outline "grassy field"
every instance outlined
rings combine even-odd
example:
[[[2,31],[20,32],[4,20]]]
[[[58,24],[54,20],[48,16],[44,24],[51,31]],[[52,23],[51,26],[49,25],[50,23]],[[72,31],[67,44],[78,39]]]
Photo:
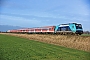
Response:
[[[87,52],[79,50],[72,49],[63,47],[50,44],[48,44],[32,40],[30,40],[23,38],[16,37],[12,36],[4,35],[0,34],[0,60],[90,60],[90,52]]]
[[[1,33],[4,34],[14,36],[16,36],[29,39],[30,40],[35,40],[46,43],[57,45],[66,47],[76,49],[85,51],[89,51],[90,53],[90,36],[82,36],[68,35],[52,35],[48,34],[50,35],[46,34],[42,35],[44,34],[21,34],[7,33]]]
[[[90,36],[90,34],[83,34],[80,36]]]

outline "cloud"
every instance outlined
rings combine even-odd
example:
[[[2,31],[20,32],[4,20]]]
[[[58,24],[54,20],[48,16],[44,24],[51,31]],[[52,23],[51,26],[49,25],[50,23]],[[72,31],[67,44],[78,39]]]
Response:
[[[24,1],[26,0],[19,1],[21,0],[16,1],[18,0],[0,0],[0,6],[1,4],[0,8],[1,7],[0,9],[2,10],[0,13],[0,24],[14,25],[21,26],[28,26],[26,27],[33,26],[39,26],[52,25],[56,25],[64,23],[75,22],[83,23],[86,27],[85,28],[87,27],[88,29],[87,24],[88,24],[89,27],[90,23],[89,25],[90,19],[90,8],[88,6],[90,5],[89,2],[87,2],[85,3],[86,0],[85,1],[83,0],[70,0],[72,1],[68,0],[28,0]],[[85,22],[86,24],[84,24]],[[1,3],[2,2],[4,3]]]
[[[6,23],[4,22],[9,22],[7,24],[11,25],[9,24],[14,25],[20,25],[24,26],[25,24],[25,26],[32,25],[36,25],[41,23],[41,21],[40,20],[32,19],[33,20],[21,17],[10,16],[6,15],[0,15],[1,22]]]
[[[10,0],[12,1],[4,0],[0,0],[0,6],[4,8],[15,9],[15,10],[18,9],[16,10],[23,9],[29,9],[31,7],[29,5],[22,3],[19,1],[18,2],[13,0],[14,1]]]
[[[2,12],[3,17],[4,15],[3,19],[14,20],[15,21],[19,21],[21,25],[22,24],[25,23],[27,24],[38,25],[36,24],[40,25],[38,24],[42,25],[40,24],[44,25],[45,23],[45,25],[51,22],[51,20],[53,24],[57,24],[55,23],[59,22],[61,23],[65,21],[67,22],[70,21],[68,22],[72,21],[70,22],[74,21],[81,22],[89,22],[89,18],[84,16],[83,17],[78,15],[77,16],[75,15],[71,16],[73,15],[67,16],[69,15],[66,16],[58,14],[50,14],[46,12],[42,12],[38,13],[40,12],[34,13],[36,12],[29,14],[16,14],[18,13],[10,14],[5,13],[3,14]],[[4,18],[5,17],[7,18]],[[63,21],[62,22],[62,20],[63,20]],[[44,23],[43,24],[43,22],[44,22]]]

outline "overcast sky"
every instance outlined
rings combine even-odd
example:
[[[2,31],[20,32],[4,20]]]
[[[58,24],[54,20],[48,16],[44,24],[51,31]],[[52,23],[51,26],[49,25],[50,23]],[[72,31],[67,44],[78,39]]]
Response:
[[[0,25],[10,25],[15,26],[28,27],[32,27],[47,26],[58,25],[60,24],[73,22],[80,23],[83,25],[83,29],[85,30],[89,30],[90,32],[90,0],[0,0]]]

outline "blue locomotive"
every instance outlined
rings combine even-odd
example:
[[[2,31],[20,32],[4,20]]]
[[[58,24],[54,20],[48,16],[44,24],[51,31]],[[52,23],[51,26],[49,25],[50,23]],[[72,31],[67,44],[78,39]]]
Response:
[[[13,30],[9,30],[6,32],[15,33],[46,33],[50,34],[54,33],[55,34],[63,34],[61,35],[70,34],[79,34],[79,35],[83,34],[82,24],[81,26],[81,24],[73,23],[69,23],[67,24],[62,24],[55,26],[46,26],[42,27],[30,28],[19,29]]]
[[[73,23],[70,23],[66,24],[61,24],[55,27],[55,33],[64,34],[79,34],[79,35],[83,34],[83,33],[82,25],[81,24]]]

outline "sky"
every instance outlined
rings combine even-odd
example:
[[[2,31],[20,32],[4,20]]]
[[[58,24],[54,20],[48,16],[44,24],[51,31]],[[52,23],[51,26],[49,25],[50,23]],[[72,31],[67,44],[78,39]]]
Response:
[[[13,26],[28,27],[28,28],[33,27],[49,26],[50,26],[62,24],[70,23],[74,22],[75,23],[81,23],[83,27],[83,30],[87,31],[88,29],[90,32],[90,0],[0,0],[0,25],[9,25]]]

